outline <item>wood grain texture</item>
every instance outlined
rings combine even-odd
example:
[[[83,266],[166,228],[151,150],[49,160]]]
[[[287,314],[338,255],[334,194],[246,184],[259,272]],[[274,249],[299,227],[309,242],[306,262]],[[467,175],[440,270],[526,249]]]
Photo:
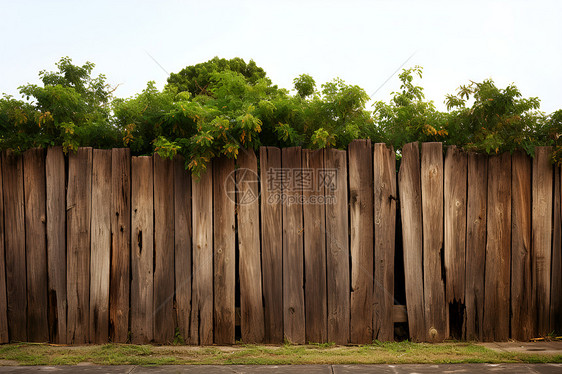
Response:
[[[174,238],[175,242],[174,248],[175,252],[175,290],[176,316],[177,326],[181,335],[185,340],[189,341],[190,331],[191,307],[191,291],[192,257],[191,249],[192,241],[191,192],[191,173],[185,169],[185,159],[179,155],[174,158],[174,220],[175,234]]]
[[[9,343],[8,315],[7,313],[6,276],[4,242],[4,210],[3,197],[1,157],[0,158],[0,344]]]
[[[233,344],[235,340],[235,275],[236,271],[235,248],[236,235],[235,230],[235,181],[234,160],[224,157],[213,159],[213,215],[214,271],[214,343],[219,344]]]
[[[111,239],[112,243],[110,281],[110,318],[109,325],[111,341],[117,343],[127,343],[129,328],[130,279],[131,221],[131,163],[130,148],[116,148],[112,151],[111,180]]]
[[[485,267],[487,211],[487,167],[488,163],[487,156],[470,152],[468,159],[467,214],[466,253],[466,281],[465,300],[466,306],[465,339],[470,340],[482,340],[483,319]]]
[[[48,310],[47,287],[48,278],[47,271],[46,226],[46,206],[45,153],[43,149],[36,148],[25,151],[23,155],[24,184],[25,198],[25,232],[27,279],[27,335],[28,341],[39,342],[45,342],[49,340],[48,321]]]
[[[441,143],[422,143],[421,160],[421,180],[422,202],[423,230],[424,297],[426,336],[427,341],[435,342],[442,341],[449,337],[448,315],[445,300],[445,275],[442,270],[442,265],[444,260],[443,245],[443,154]]]
[[[264,339],[266,343],[283,343],[283,278],[282,222],[281,185],[276,172],[281,169],[281,149],[274,147],[260,147],[260,183],[261,233],[264,309]]]
[[[168,344],[173,341],[175,329],[173,315],[174,285],[175,281],[174,270],[174,194],[172,193],[174,173],[172,160],[161,158],[157,153],[153,155],[154,174],[154,300],[154,316],[153,333],[154,341],[159,344]]]
[[[394,296],[394,268],[396,221],[397,184],[396,173],[396,155],[393,149],[381,143],[374,144],[373,164],[374,210],[374,300],[373,327],[373,340],[386,341],[394,341],[394,322],[393,318]]]
[[[109,339],[109,306],[111,247],[111,175],[112,155],[111,150],[105,150],[93,149],[92,184],[91,232],[90,288],[90,343],[105,344]]]
[[[236,173],[236,182],[239,258],[244,260],[239,261],[240,295],[241,319],[240,323],[241,329],[241,338],[244,343],[264,343],[264,311],[262,287],[262,274],[260,250],[260,230],[259,183],[257,159],[253,150],[245,150],[239,154],[237,162],[238,166]]]
[[[533,163],[532,206],[532,221],[533,269],[534,293],[536,300],[537,326],[537,335],[544,336],[550,332],[550,297],[552,238],[552,222],[553,168],[551,163],[552,147],[536,147]]]
[[[517,152],[512,155],[512,225],[511,280],[511,337],[516,340],[527,341],[534,336],[534,313],[532,291],[531,244],[531,231],[532,227],[531,218],[531,159],[524,152]]]
[[[550,331],[562,333],[562,216],[562,202],[562,175],[560,167],[555,167],[555,174],[554,206],[553,221],[553,232],[551,282],[550,324]]]
[[[444,243],[446,286],[446,302],[449,303],[457,302],[461,304],[465,304],[465,270],[466,232],[466,208],[467,186],[467,154],[454,146],[450,146],[447,150],[444,166]]]
[[[349,206],[350,228],[351,276],[351,290],[350,343],[355,344],[364,344],[371,343],[373,339],[374,255],[373,220],[374,216],[373,189],[373,163],[372,149],[370,140],[355,140],[348,145],[349,179]]]
[[[57,344],[65,344],[67,339],[66,314],[67,310],[66,271],[66,200],[65,196],[66,188],[66,176],[64,155],[61,147],[52,147],[47,150],[45,163],[46,185],[46,206],[47,224],[46,228],[47,242],[48,288],[48,295],[49,309],[48,314],[50,342]]]
[[[68,303],[67,316],[67,343],[72,344],[89,343],[89,309],[90,253],[91,192],[92,176],[92,148],[84,147],[79,149],[74,153],[69,154],[67,201],[67,298]]]
[[[305,339],[304,271],[303,236],[304,231],[301,200],[302,194],[302,187],[298,182],[298,171],[301,167],[301,147],[292,147],[282,149],[282,167],[290,176],[287,184],[283,186],[283,230],[283,308],[284,334],[287,341],[297,344],[305,344]]]
[[[199,179],[192,178],[192,215],[193,229],[192,301],[190,329],[191,333],[189,340],[191,344],[209,345],[213,343],[213,172],[211,164]]]
[[[326,203],[326,237],[327,255],[328,329],[328,341],[338,344],[349,344],[350,334],[350,262],[348,216],[348,193],[346,151],[331,149],[326,149],[324,162],[327,173],[333,171],[332,177],[323,178],[327,196],[333,196],[333,201]]]
[[[27,301],[26,292],[27,288],[26,271],[25,238],[25,224],[22,156],[6,150],[2,155],[3,188],[4,212],[5,259],[7,297],[7,307],[8,323],[11,341],[27,341]]]
[[[324,169],[324,150],[302,150],[302,161],[303,173],[307,174],[307,183],[303,187],[303,196],[307,203],[303,204],[304,234],[304,247],[305,297],[305,308],[306,342],[327,343],[327,305],[326,282],[326,253],[325,204],[321,202],[311,202],[318,196],[324,196],[324,186],[320,186],[314,178]]]
[[[421,189],[419,148],[417,143],[407,143],[402,149],[402,158],[398,178],[399,183],[404,259],[406,299],[410,339],[414,341],[425,341],[426,337],[424,309],[423,249],[422,200]]]
[[[511,245],[511,156],[507,153],[489,157],[488,166],[488,199],[487,222],[487,236],[485,270],[485,294],[483,328],[483,340],[490,341],[503,341],[509,339],[510,303],[510,271]]]
[[[154,267],[153,261],[154,255],[154,216],[153,185],[154,181],[153,174],[153,157],[143,156],[131,158],[131,284],[130,295],[131,343],[136,344],[145,344],[153,341],[153,323],[154,281],[153,277]]]

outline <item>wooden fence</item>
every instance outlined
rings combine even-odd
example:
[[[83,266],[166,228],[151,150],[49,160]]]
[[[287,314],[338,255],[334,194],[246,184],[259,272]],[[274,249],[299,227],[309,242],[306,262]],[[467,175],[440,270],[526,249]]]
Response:
[[[184,159],[165,160],[157,156],[131,157],[128,149],[102,150],[83,148],[65,158],[60,148],[2,153],[0,179],[0,341],[47,341],[71,344],[117,342],[168,343],[180,336],[189,344],[233,344],[237,336],[246,343],[318,342],[359,343],[394,339],[394,323],[407,321],[411,340],[440,341],[449,337],[484,340],[524,339],[562,329],[561,172],[549,163],[550,148],[539,148],[533,160],[521,154],[488,157],[464,153],[451,146],[444,157],[441,143],[422,143],[421,158],[417,143],[404,146],[399,174],[393,149],[361,140],[352,142],[347,151],[262,147],[258,157],[252,152],[242,152],[237,160],[215,159],[198,181],[184,169]],[[406,290],[407,320],[395,300],[395,286]],[[405,277],[395,282],[395,254],[403,254]]]

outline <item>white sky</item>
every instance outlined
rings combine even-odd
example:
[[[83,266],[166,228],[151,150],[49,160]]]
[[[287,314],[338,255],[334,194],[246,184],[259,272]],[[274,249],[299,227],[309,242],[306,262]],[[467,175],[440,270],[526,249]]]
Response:
[[[152,56],[169,72],[177,72],[186,66],[206,61],[213,57],[254,59],[280,87],[292,88],[292,79],[302,73],[312,74],[318,85],[335,77],[363,87],[370,96],[410,55],[415,54],[405,67],[420,65],[424,67],[423,85],[427,97],[443,110],[445,94],[454,93],[459,85],[492,77],[500,87],[515,82],[525,97],[538,96],[542,101],[541,109],[548,113],[561,108],[562,76],[562,1],[326,1],[170,1],[56,1],[0,0],[0,91],[15,95],[19,86],[28,82],[36,83],[39,69],[55,70],[54,64],[63,56],[70,56],[77,65],[89,61],[96,63],[95,74],[104,73],[112,85],[120,84],[115,96],[128,97],[141,91],[149,80],[154,80],[161,89],[168,75],[148,55]],[[392,92],[400,87],[395,75],[372,99],[388,101]]]

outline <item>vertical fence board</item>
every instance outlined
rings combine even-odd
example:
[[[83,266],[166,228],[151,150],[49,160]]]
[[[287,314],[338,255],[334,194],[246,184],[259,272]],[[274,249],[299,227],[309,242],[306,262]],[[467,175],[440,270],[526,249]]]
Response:
[[[262,288],[262,274],[260,252],[259,191],[259,181],[256,154],[250,150],[245,150],[237,157],[238,168],[236,172],[236,185],[239,255],[240,298],[241,318],[240,322],[242,341],[246,343],[262,343],[264,339],[264,310]]]
[[[327,315],[326,270],[325,203],[310,201],[319,195],[324,195],[324,188],[315,183],[315,176],[323,172],[324,162],[324,150],[302,150],[302,161],[303,173],[307,174],[307,183],[303,183],[303,198],[308,201],[303,204],[304,232],[305,288],[305,309],[306,341],[322,343],[327,341]]]
[[[22,156],[6,150],[2,155],[2,162],[4,205],[5,260],[7,297],[7,310],[10,341],[27,341],[27,335],[26,327],[27,321],[26,275],[24,203]]]
[[[302,205],[299,200],[302,196],[302,187],[298,180],[298,172],[301,167],[301,147],[292,147],[282,149],[282,166],[285,172],[289,173],[289,182],[283,190],[283,197],[287,199],[283,204],[283,310],[284,330],[285,338],[291,343],[305,344],[305,321],[303,257],[303,226]]]
[[[325,194],[334,196],[334,201],[326,205],[326,235],[327,259],[328,325],[328,341],[346,345],[349,341],[350,329],[350,262],[348,220],[347,166],[346,157],[346,152],[328,148],[325,152],[325,166],[327,175],[324,179]],[[334,170],[333,179],[329,179],[329,169]]]
[[[48,279],[47,270],[46,235],[46,197],[45,174],[45,154],[43,149],[34,148],[26,151],[23,155],[24,186],[25,196],[25,232],[27,276],[27,337],[29,341],[40,342],[45,342],[49,340],[48,323],[48,316],[47,283]]]
[[[111,341],[117,343],[124,343],[128,340],[129,324],[130,280],[130,264],[131,258],[130,254],[131,234],[131,163],[130,148],[116,148],[112,150],[111,181],[111,238],[112,242],[110,280],[110,320],[109,324]]]
[[[206,171],[200,175],[199,179],[192,178],[192,220],[193,224],[192,281],[192,304],[190,330],[190,339],[191,344],[209,345],[213,343],[213,174],[212,165],[208,165]]]
[[[425,320],[427,341],[441,341],[449,337],[448,315],[446,311],[444,281],[445,275],[442,270],[443,255],[443,155],[441,143],[423,143],[421,155],[421,177],[423,232],[424,292]]]
[[[112,157],[111,150],[105,150],[93,149],[92,181],[91,235],[90,287],[90,343],[103,344],[108,342],[109,324],[109,311],[111,236],[111,171]]]
[[[552,152],[552,147],[536,147],[533,163],[532,208],[533,269],[534,279],[534,293],[536,298],[537,328],[537,334],[544,336],[550,333],[550,323],[549,319],[550,309],[551,256],[552,214],[552,205],[553,169],[550,160]]]
[[[190,335],[191,301],[191,279],[192,269],[191,246],[192,241],[191,220],[191,175],[189,171],[185,169],[185,162],[184,158],[180,156],[176,156],[173,161],[174,165],[174,211],[175,243],[174,247],[175,259],[174,263],[175,267],[175,288],[176,316],[177,326],[181,335],[184,339],[188,339]]]
[[[214,258],[214,324],[215,328],[214,339],[216,344],[233,344],[235,339],[235,242],[236,238],[235,229],[235,181],[234,160],[223,157],[213,160],[213,198],[214,206],[213,210],[214,216],[213,226]]]
[[[4,210],[3,197],[2,176],[1,157],[0,160],[0,344],[8,343],[9,341],[8,317],[7,310],[6,279],[5,262],[4,239]]]
[[[374,144],[373,165],[374,213],[374,302],[373,325],[373,340],[392,341],[394,337],[394,322],[392,316],[394,301],[394,269],[397,191],[396,186],[396,156],[394,150],[381,143]]]
[[[89,292],[90,270],[90,229],[91,207],[92,155],[92,148],[84,147],[69,155],[68,183],[67,196],[67,299],[68,303],[67,318],[67,342],[71,344],[89,343]]]
[[[152,157],[142,156],[140,157],[132,157],[131,162],[131,272],[131,293],[130,297],[131,313],[131,342],[135,344],[145,344],[153,341],[153,297],[154,293],[153,286],[153,249],[154,233],[153,229],[154,221],[153,198],[153,162]]]
[[[534,313],[532,299],[531,247],[531,160],[524,152],[517,152],[512,155],[512,226],[511,289],[511,337],[517,340],[526,341],[533,337],[534,331]]]
[[[467,340],[482,340],[484,293],[484,278],[486,243],[487,181],[487,157],[481,154],[471,153],[468,158],[467,215],[466,252],[466,288],[465,292],[466,310],[465,335]]]
[[[467,176],[467,155],[463,152],[454,146],[450,146],[447,151],[444,168],[444,240],[445,262],[446,284],[446,299],[447,303],[453,303],[456,301],[464,305],[465,299],[465,270],[466,216]]]
[[[66,186],[65,163],[62,147],[52,147],[47,150],[45,165],[46,182],[47,246],[48,278],[48,313],[50,341],[57,344],[65,344],[67,339],[66,314],[67,310],[66,273],[66,238],[65,234],[66,224],[66,209],[65,196]]]
[[[157,153],[153,155],[154,176],[154,296],[154,316],[153,333],[154,341],[159,344],[167,344],[172,342],[174,337],[173,303],[174,291],[174,195],[170,190],[173,186],[173,164],[171,160],[161,158]]]
[[[273,147],[260,147],[260,155],[261,235],[264,303],[264,339],[266,343],[283,343],[283,294],[282,225],[281,185],[282,181],[278,179],[275,171],[281,169],[281,149]]]
[[[373,164],[372,150],[370,140],[355,140],[348,145],[349,177],[350,241],[351,263],[351,297],[350,342],[354,344],[362,344],[371,343],[373,339],[373,307],[374,287],[373,230]]]
[[[500,341],[509,339],[510,290],[509,292],[510,279],[511,237],[511,156],[506,153],[501,155],[490,157],[488,165],[488,199],[487,222],[487,235],[485,277],[485,294],[483,332],[483,339],[487,341],[494,340]]]
[[[552,254],[551,283],[550,319],[550,332],[562,333],[562,237],[561,186],[561,171],[560,167],[555,167],[555,176],[553,224]]]
[[[403,243],[406,299],[409,329],[410,338],[414,341],[424,341],[426,336],[424,310],[423,250],[422,238],[423,238],[420,163],[418,143],[407,143],[402,150],[402,159],[398,177],[399,181],[400,201]]]

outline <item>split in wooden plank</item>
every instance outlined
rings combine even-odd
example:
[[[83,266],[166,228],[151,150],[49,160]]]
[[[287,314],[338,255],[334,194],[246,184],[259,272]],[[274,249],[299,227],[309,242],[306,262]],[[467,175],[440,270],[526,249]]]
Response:
[[[374,302],[373,325],[373,340],[386,341],[394,341],[394,325],[393,321],[394,299],[394,265],[395,249],[397,188],[396,183],[396,155],[393,148],[381,143],[374,144],[373,165],[374,211]],[[403,322],[407,322],[407,318]]]
[[[0,344],[9,343],[9,339],[8,318],[7,309],[6,280],[4,246],[4,214],[3,193],[2,182],[1,161],[0,157]]]
[[[351,344],[366,344],[373,342],[373,316],[374,278],[373,217],[374,213],[373,192],[373,163],[372,149],[370,140],[355,140],[348,145],[349,181],[349,202],[351,267],[350,340]]]
[[[326,282],[326,255],[325,204],[315,197],[325,197],[324,186],[319,184],[317,176],[321,175],[324,171],[324,150],[302,150],[302,169],[306,184],[303,189],[304,258],[305,288],[305,312],[306,342],[327,343],[327,305]]]
[[[402,149],[402,159],[398,178],[399,184],[404,260],[406,300],[410,339],[417,342],[426,340],[424,309],[423,250],[422,242],[423,238],[420,163],[418,143],[407,143]]]
[[[522,152],[515,152],[512,156],[512,222],[511,227],[512,231],[511,276],[511,338],[522,341],[527,341],[534,336],[535,330],[532,288],[531,245],[531,169],[531,158]]]
[[[555,182],[553,208],[553,229],[552,248],[551,289],[550,312],[550,331],[555,332],[562,333],[562,232],[561,201],[562,197],[561,194],[562,190],[561,185],[562,179],[560,167],[555,166]]]
[[[153,340],[153,324],[154,313],[153,306],[154,298],[153,259],[154,255],[153,248],[154,233],[153,184],[153,162],[152,157],[140,156],[131,159],[131,271],[131,294],[130,298],[131,310],[131,343],[136,344],[146,344]]]
[[[45,170],[46,178],[46,213],[47,225],[46,229],[47,241],[48,285],[48,295],[49,309],[48,313],[50,342],[57,344],[65,344],[67,340],[66,313],[67,309],[66,272],[66,208],[65,197],[66,185],[65,162],[62,147],[52,147],[47,150]]]
[[[236,239],[235,226],[235,177],[234,160],[223,157],[213,159],[213,233],[214,255],[214,340],[215,344],[233,344],[235,340],[235,282],[236,264],[235,243]]]
[[[260,147],[260,182],[261,234],[264,307],[264,339],[266,343],[283,343],[283,332],[283,285],[282,222],[281,187],[282,183],[277,172],[281,170],[281,149],[274,147]]]
[[[348,218],[348,192],[346,151],[331,149],[326,149],[324,164],[326,169],[324,177],[322,178],[327,198],[332,196],[333,200],[326,203],[326,231],[327,265],[328,341],[338,344],[348,344],[350,337],[350,260]]]
[[[283,186],[283,289],[283,308],[284,334],[287,341],[297,344],[305,344],[305,333],[304,277],[303,238],[302,194],[302,185],[299,181],[299,172],[301,168],[301,147],[292,147],[282,149],[282,162],[283,172],[289,173],[289,183]]]
[[[111,238],[112,242],[110,284],[110,315],[109,328],[111,341],[117,343],[127,343],[129,330],[130,274],[130,264],[131,258],[130,254],[131,240],[131,157],[129,148],[112,148],[111,171]]]
[[[264,310],[262,288],[262,273],[260,251],[259,190],[259,180],[256,154],[251,150],[243,150],[239,155],[237,160],[238,168],[236,172],[237,221],[239,250],[239,266],[241,321],[241,338],[244,343],[264,343]]]
[[[72,344],[81,344],[89,342],[89,314],[90,308],[89,304],[90,260],[90,232],[91,210],[92,164],[92,148],[84,147],[79,149],[74,153],[69,153],[67,200],[67,297],[68,304],[67,317],[67,343]]]

